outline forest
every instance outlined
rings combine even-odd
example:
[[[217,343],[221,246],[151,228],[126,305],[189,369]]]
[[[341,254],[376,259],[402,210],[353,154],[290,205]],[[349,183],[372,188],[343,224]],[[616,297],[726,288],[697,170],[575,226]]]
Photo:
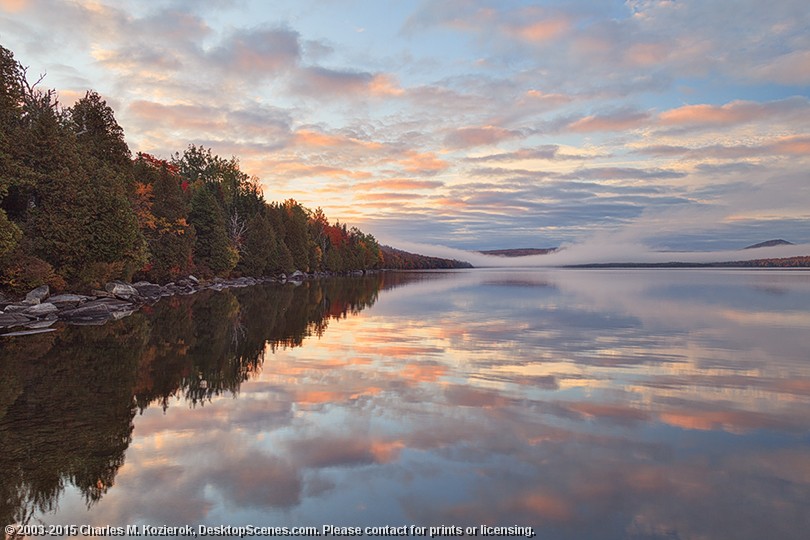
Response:
[[[291,198],[279,203],[265,201],[258,178],[241,171],[238,158],[225,159],[194,143],[164,159],[140,152],[133,156],[111,108],[100,95],[92,90],[70,107],[61,107],[56,90],[41,90],[42,78],[31,83],[26,69],[7,48],[0,46],[0,289],[16,294],[46,283],[54,290],[88,290],[113,280],[146,280],[163,284],[190,273],[202,278],[237,276],[259,277],[295,271],[341,273],[387,268],[460,267],[463,263],[419,256],[387,248],[383,250],[374,237],[344,223],[331,223],[321,209],[309,210]]]

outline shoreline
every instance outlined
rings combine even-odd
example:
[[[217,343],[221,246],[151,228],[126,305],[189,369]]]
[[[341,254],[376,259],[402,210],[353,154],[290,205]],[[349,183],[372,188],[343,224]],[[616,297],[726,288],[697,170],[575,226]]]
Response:
[[[199,279],[191,275],[163,285],[144,281],[129,283],[122,281],[113,281],[106,284],[104,290],[92,290],[90,294],[61,293],[51,296],[49,285],[43,285],[28,292],[22,300],[12,301],[0,296],[0,338],[32,335],[56,331],[54,325],[58,322],[74,325],[100,325],[129,316],[145,305],[153,305],[165,297],[192,295],[205,290],[221,291],[225,289],[247,287],[269,283],[283,284],[287,283],[300,284],[307,280],[321,279],[333,277],[366,275],[380,270],[368,270],[337,274],[321,272],[308,274],[299,271],[274,277],[252,278],[254,277]]]

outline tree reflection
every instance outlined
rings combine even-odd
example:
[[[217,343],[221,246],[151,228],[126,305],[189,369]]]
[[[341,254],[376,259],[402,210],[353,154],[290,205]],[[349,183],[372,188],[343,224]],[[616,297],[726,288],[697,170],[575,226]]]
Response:
[[[51,512],[68,482],[80,489],[90,507],[111,488],[131,440],[134,414],[156,403],[166,411],[172,398],[184,398],[193,407],[223,393],[237,394],[242,383],[261,370],[266,350],[299,346],[310,335],[322,335],[331,320],[344,318],[373,305],[380,291],[419,278],[419,274],[383,274],[305,282],[299,285],[270,285],[168,298],[125,319],[100,326],[67,326],[48,334],[0,340],[0,454],[0,519],[4,524],[25,522],[35,513]]]

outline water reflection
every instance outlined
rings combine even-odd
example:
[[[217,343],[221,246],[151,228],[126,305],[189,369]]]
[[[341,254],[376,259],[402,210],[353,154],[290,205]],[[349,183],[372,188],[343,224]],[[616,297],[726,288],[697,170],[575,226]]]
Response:
[[[542,538],[802,538],[810,523],[810,365],[807,354],[810,323],[810,274],[793,272],[685,271],[490,271],[381,275],[361,279],[239,290],[177,299],[109,326],[62,329],[56,333],[3,342],[2,380],[7,391],[0,399],[0,470],[15,471],[3,485],[3,521],[17,521],[32,513],[47,523],[137,524],[388,525],[532,525]]]

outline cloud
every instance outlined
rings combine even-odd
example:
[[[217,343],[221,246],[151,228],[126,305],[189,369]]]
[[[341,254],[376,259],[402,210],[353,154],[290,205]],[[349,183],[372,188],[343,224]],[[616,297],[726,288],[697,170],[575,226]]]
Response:
[[[441,187],[445,184],[441,181],[429,180],[417,180],[406,178],[392,178],[394,179],[379,180],[354,184],[354,188],[360,190],[372,190],[376,189],[387,190],[432,190],[432,189]]]
[[[624,110],[608,114],[598,115],[589,115],[572,122],[565,127],[568,131],[577,132],[612,131],[625,131],[641,127],[647,122],[650,117],[649,113],[630,110]]]
[[[295,66],[301,58],[300,33],[286,28],[257,28],[250,30],[241,29],[230,34],[220,44],[204,56],[222,71],[236,73],[240,77],[257,78],[272,77]]]
[[[397,84],[391,76],[384,74],[374,74],[362,71],[340,70],[316,66],[302,67],[295,75],[290,88],[293,92],[320,99],[343,98],[392,97],[403,95],[404,91]]]
[[[694,105],[688,105],[666,111],[659,114],[659,122],[663,126],[722,127],[777,117],[784,117],[798,114],[806,118],[810,113],[810,101],[803,97],[794,97],[781,100],[762,103],[748,101],[736,100],[720,106],[704,104]]]
[[[660,169],[644,169],[628,167],[594,167],[580,169],[566,174],[560,175],[560,178],[567,179],[582,179],[605,180],[630,179],[674,179],[686,177],[686,173],[672,170]]]
[[[495,126],[482,126],[480,127],[467,127],[455,129],[446,135],[444,141],[446,147],[453,149],[460,149],[481,146],[496,145],[501,142],[521,136],[519,132],[502,128]]]

